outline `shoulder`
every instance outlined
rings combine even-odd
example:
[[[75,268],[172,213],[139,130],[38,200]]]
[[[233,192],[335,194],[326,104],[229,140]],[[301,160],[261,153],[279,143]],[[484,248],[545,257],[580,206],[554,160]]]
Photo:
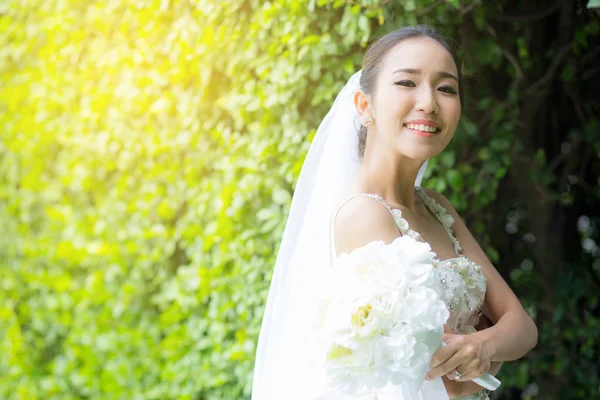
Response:
[[[389,244],[401,234],[388,208],[382,203],[375,199],[368,196],[361,195],[357,195],[344,203],[339,209],[334,222],[334,238],[337,254],[345,253],[349,253],[356,249],[374,241],[383,241]]]

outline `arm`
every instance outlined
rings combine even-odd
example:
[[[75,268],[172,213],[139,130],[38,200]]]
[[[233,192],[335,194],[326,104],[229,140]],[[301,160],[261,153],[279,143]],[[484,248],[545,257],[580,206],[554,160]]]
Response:
[[[453,359],[462,358],[470,360],[476,371],[464,375],[459,381],[467,381],[489,371],[491,367],[490,363],[497,361],[511,361],[522,357],[537,344],[537,329],[534,323],[522,306],[517,297],[491,263],[454,208],[446,198],[440,194],[431,190],[427,190],[428,194],[441,204],[455,219],[453,230],[463,249],[463,254],[481,266],[487,285],[483,311],[495,325],[470,335],[457,335],[449,334],[445,335],[445,341],[450,344],[439,351],[439,359],[447,360],[455,354],[460,356]],[[455,369],[449,363],[437,363],[432,373],[433,377],[445,375]]]

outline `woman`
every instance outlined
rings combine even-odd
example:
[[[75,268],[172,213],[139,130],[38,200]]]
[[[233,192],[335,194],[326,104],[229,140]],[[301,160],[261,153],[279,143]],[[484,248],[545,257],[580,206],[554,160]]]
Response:
[[[364,59],[362,73],[355,74],[340,94],[317,132],[300,176],[276,265],[258,346],[253,395],[254,400],[293,398],[343,398],[339,396],[324,396],[326,388],[307,360],[306,349],[313,330],[307,325],[312,284],[319,279],[319,271],[332,261],[327,258],[350,252],[371,242],[380,240],[389,243],[401,235],[409,234],[429,243],[436,256],[444,289],[444,298],[450,311],[443,340],[447,345],[434,354],[426,380],[417,384],[421,386],[420,398],[438,398],[474,395],[485,398],[480,386],[470,381],[484,373],[495,373],[502,362],[519,359],[537,343],[537,329],[510,288],[497,272],[447,199],[439,193],[418,187],[427,161],[444,150],[454,135],[461,114],[462,80],[457,57],[441,36],[429,26],[417,26],[399,29],[379,39],[368,50]],[[406,399],[401,387],[394,391],[374,394],[380,399]],[[487,329],[476,331],[480,311],[495,324]],[[362,125],[358,138],[353,133],[353,119],[359,117]]]

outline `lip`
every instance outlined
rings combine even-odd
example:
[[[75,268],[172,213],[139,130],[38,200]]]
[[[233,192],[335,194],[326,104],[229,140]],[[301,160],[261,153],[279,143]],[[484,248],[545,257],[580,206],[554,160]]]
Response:
[[[409,128],[405,128],[407,129],[411,132],[418,135],[426,137],[430,137],[436,134],[432,133],[426,132],[414,130]]]

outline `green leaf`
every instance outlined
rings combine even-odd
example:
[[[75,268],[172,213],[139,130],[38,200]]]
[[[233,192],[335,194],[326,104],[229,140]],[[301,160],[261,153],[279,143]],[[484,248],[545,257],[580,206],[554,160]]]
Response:
[[[495,150],[500,151],[504,151],[510,148],[511,144],[510,140],[506,138],[496,137],[498,138],[493,138],[490,142],[490,147]]]
[[[461,0],[446,0],[447,2],[447,3],[451,4],[454,8],[459,9],[461,8],[460,1]]]
[[[300,41],[300,44],[303,45],[308,45],[318,43],[320,42],[321,38],[319,35],[308,35]]]
[[[464,183],[462,174],[457,170],[455,169],[451,169],[446,172],[446,178],[448,182],[452,189],[458,191],[462,190],[463,186]]]
[[[448,150],[444,152],[440,155],[441,166],[442,165],[447,168],[450,168],[454,166],[455,162],[455,153],[452,151]]]
[[[277,204],[284,205],[288,205],[291,201],[291,196],[289,192],[283,189],[275,189],[273,193],[273,197],[272,195],[273,201]]]
[[[589,0],[587,4],[587,8],[589,9],[594,8],[599,8],[600,6],[600,0]]]

